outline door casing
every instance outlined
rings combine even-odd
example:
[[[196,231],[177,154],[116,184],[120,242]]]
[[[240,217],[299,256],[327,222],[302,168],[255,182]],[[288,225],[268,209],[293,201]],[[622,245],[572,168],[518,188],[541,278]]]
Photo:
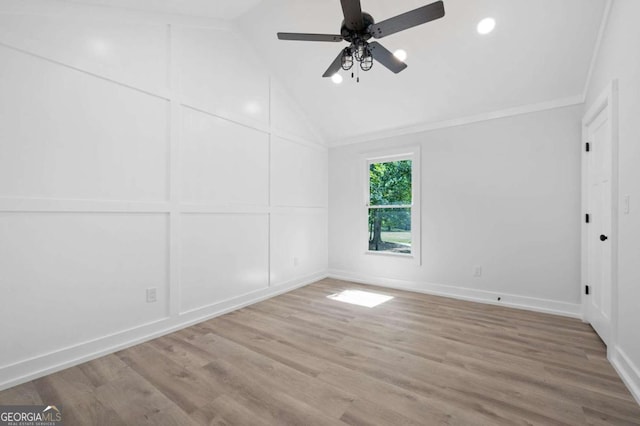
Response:
[[[581,281],[580,285],[581,303],[583,320],[587,322],[587,305],[589,296],[585,294],[585,286],[589,285],[588,278],[588,225],[584,218],[588,212],[588,154],[585,148],[588,138],[588,127],[599,115],[603,110],[607,109],[611,146],[611,231],[609,236],[611,243],[611,328],[607,350],[610,357],[617,341],[618,294],[617,287],[618,243],[619,239],[618,226],[618,187],[619,183],[618,174],[618,110],[617,106],[618,88],[618,80],[613,80],[599,97],[590,106],[582,120],[582,182],[581,271]]]

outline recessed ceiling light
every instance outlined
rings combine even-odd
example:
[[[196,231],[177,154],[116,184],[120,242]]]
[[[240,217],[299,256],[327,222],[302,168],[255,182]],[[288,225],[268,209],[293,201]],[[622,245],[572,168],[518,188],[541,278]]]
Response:
[[[339,74],[337,73],[333,75],[332,75],[331,79],[335,84],[339,84],[343,81],[343,77]]]
[[[402,49],[398,49],[393,53],[395,57],[401,61],[405,61],[407,57],[407,53],[406,51]]]
[[[496,20],[490,17],[488,17],[483,19],[479,22],[477,26],[477,30],[479,34],[487,34],[491,33],[494,29],[496,25]]]

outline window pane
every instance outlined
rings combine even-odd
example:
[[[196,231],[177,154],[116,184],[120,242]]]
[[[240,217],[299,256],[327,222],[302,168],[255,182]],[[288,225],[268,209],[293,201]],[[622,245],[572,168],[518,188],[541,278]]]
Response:
[[[369,209],[368,219],[369,225],[369,250],[374,251],[411,254],[411,208],[398,208],[394,209],[382,208],[376,209]]]
[[[370,205],[410,205],[412,197],[411,177],[412,177],[412,160],[402,160],[402,161],[371,163],[369,169]]]

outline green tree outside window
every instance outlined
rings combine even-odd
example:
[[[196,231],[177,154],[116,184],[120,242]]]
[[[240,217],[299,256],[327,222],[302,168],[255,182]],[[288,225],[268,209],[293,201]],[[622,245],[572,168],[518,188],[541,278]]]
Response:
[[[369,234],[369,250],[399,253],[411,254],[411,216],[412,194],[412,160],[401,160],[399,161],[371,163],[369,167],[369,212],[368,216]]]

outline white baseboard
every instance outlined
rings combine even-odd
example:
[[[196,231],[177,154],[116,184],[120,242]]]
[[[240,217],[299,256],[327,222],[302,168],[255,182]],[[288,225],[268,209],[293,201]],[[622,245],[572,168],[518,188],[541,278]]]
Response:
[[[616,346],[613,350],[612,354],[609,358],[609,360],[616,371],[623,381],[638,404],[640,404],[640,368],[637,367],[620,347]]]
[[[329,277],[332,278],[365,284],[369,284],[427,294],[449,297],[457,299],[515,308],[582,319],[581,305],[544,299],[480,290],[430,283],[375,277],[356,273],[332,269],[329,273]]]
[[[22,361],[0,368],[0,391],[56,372],[150,340],[244,307],[309,284],[327,277],[325,271],[275,285],[196,310],[173,317],[169,317],[120,332],[105,336],[86,342]]]

